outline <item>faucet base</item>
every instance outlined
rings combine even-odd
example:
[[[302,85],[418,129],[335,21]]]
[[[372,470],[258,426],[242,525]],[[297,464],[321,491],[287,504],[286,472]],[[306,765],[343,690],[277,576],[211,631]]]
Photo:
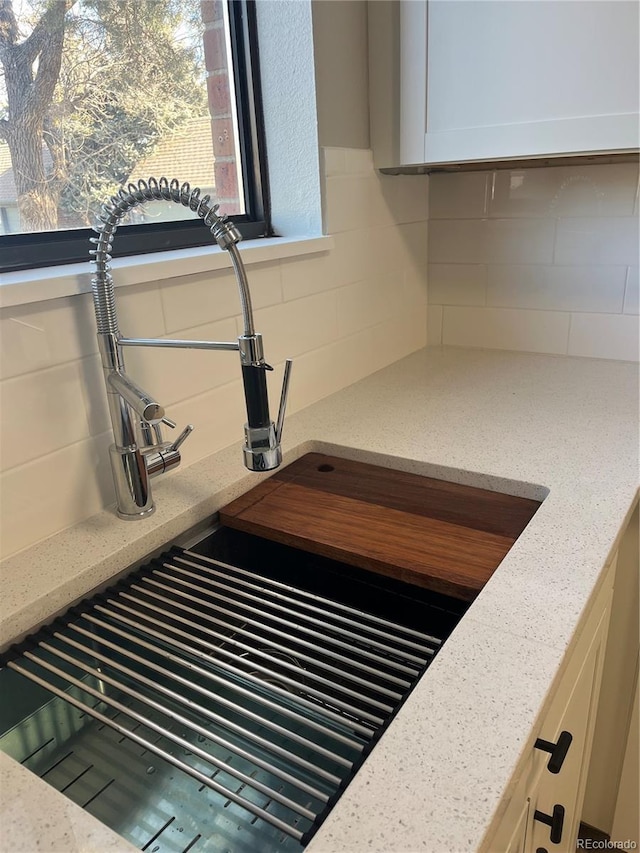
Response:
[[[151,515],[156,509],[152,498],[146,460],[143,455],[135,445],[122,449],[112,443],[110,450],[110,457],[116,495],[116,511],[119,518],[125,520],[137,520]]]
[[[118,508],[116,508],[116,513],[118,518],[122,520],[129,521],[136,521],[151,516],[155,511],[155,505],[153,505],[149,508],[137,513],[127,513],[123,512]]]

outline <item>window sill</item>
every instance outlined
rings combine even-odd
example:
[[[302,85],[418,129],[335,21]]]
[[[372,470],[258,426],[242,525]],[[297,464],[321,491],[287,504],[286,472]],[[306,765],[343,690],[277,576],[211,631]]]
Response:
[[[205,246],[196,248],[149,254],[116,259],[112,263],[115,286],[121,287],[224,269],[231,266],[229,254],[215,246]],[[0,308],[4,308],[85,293],[91,290],[92,272],[87,259],[87,263],[40,268],[0,275]],[[241,245],[241,255],[246,265],[313,254],[330,250],[334,244],[331,236],[312,236],[308,237],[272,238],[248,241]]]

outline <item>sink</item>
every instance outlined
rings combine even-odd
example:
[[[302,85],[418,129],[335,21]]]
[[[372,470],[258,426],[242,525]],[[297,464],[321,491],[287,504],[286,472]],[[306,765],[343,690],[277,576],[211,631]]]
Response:
[[[5,701],[0,712],[0,748],[139,848],[152,853],[266,853],[303,851],[428,668],[474,599],[539,507],[538,501],[317,453],[305,455],[221,510],[218,527],[195,541],[171,547],[106,590],[86,600],[11,649],[1,658],[0,685]]]
[[[0,687],[5,698],[0,719],[0,748],[139,848],[153,853],[302,851],[428,667],[468,607],[465,602],[316,554],[222,526],[188,549],[174,547],[9,650],[2,660]]]

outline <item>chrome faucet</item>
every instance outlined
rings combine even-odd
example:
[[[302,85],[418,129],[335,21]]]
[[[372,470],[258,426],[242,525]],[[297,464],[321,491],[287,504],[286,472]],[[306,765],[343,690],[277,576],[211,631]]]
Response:
[[[163,440],[162,424],[174,429],[176,424],[166,417],[163,407],[134,382],[125,371],[123,348],[129,346],[161,347],[237,351],[240,355],[247,414],[243,454],[245,466],[251,471],[267,471],[278,467],[282,461],[281,442],[292,360],[286,360],[277,424],[270,420],[265,371],[274,369],[265,362],[261,335],[254,330],[251,300],[244,266],[236,245],[242,238],[235,225],[224,216],[218,215],[218,205],[211,205],[209,195],[200,197],[200,189],[162,177],[158,180],[154,178],[124,187],[102,207],[95,230],[99,237],[90,239],[96,248],[91,250],[96,269],[92,282],[99,346],[114,437],[109,451],[117,499],[117,515],[123,519],[142,519],[155,511],[149,480],[176,467],[181,462],[180,447],[194,428],[189,424],[173,442]],[[110,266],[112,242],[120,220],[130,209],[155,200],[171,201],[188,207],[202,219],[222,249],[229,252],[238,285],[245,332],[234,342],[132,338],[123,337],[119,331]]]

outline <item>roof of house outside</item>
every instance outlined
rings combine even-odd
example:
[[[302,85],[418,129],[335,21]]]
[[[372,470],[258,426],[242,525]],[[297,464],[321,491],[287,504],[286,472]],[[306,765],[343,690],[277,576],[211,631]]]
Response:
[[[188,121],[180,130],[160,140],[153,152],[137,164],[131,174],[130,180],[146,179],[150,176],[158,178],[163,176],[169,179],[176,178],[182,183],[187,182],[193,187],[212,189],[215,185],[213,143],[210,117],[208,115]]]
[[[181,183],[189,182],[192,187],[201,187],[210,190],[215,186],[213,142],[210,116],[206,116],[190,120],[183,128],[160,140],[153,152],[139,162],[132,171],[130,180],[142,178],[166,176],[170,181],[175,176]],[[0,206],[17,205],[17,193],[9,149],[7,143],[0,143]],[[46,169],[51,167],[51,157],[47,148],[43,146],[43,153]]]

